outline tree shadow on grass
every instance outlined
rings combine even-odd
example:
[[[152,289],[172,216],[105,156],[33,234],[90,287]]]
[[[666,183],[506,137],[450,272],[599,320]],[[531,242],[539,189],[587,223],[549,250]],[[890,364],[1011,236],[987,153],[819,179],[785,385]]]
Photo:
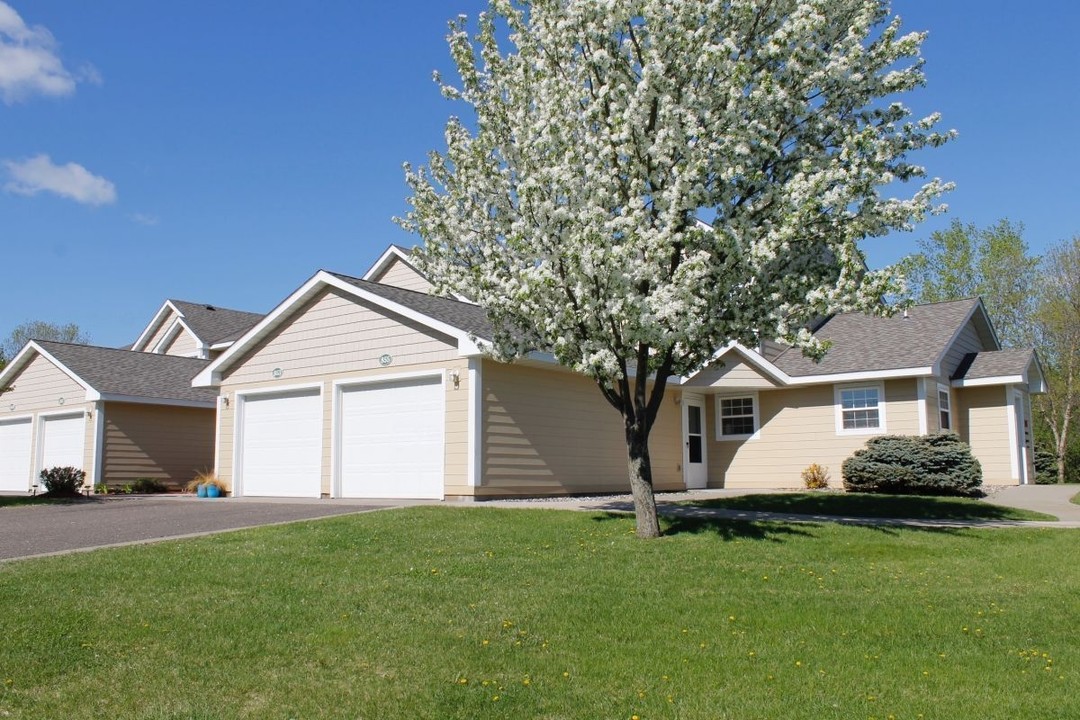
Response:
[[[813,523],[790,523],[782,521],[769,521],[763,522],[734,519],[709,515],[694,516],[680,515],[678,516],[660,516],[662,535],[669,536],[684,534],[698,535],[705,534],[715,534],[724,541],[751,540],[782,542],[785,538],[794,536],[813,538],[817,535],[812,531],[820,525]],[[615,511],[604,511],[600,508],[601,512],[592,518],[598,522],[613,520],[626,520],[628,516],[625,512]]]

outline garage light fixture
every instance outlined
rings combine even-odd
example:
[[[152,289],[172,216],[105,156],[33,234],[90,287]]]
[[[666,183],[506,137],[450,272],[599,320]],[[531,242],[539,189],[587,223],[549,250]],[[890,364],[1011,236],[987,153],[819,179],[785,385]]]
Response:
[[[460,384],[460,377],[458,369],[450,369],[447,374],[448,379],[453,385],[455,389],[458,389]]]

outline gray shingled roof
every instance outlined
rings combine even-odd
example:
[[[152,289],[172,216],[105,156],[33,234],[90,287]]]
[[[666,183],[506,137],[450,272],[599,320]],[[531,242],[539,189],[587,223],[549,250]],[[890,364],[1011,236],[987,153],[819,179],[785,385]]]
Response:
[[[977,299],[962,300],[914,306],[905,317],[901,314],[884,318],[855,313],[838,314],[828,320],[813,333],[819,339],[832,341],[832,345],[819,364],[803,356],[800,350],[791,348],[780,354],[774,362],[787,375],[800,377],[864,371],[878,371],[932,366],[976,305]]]
[[[1034,351],[1030,349],[1005,349],[994,351],[986,351],[966,354],[951,379],[959,379],[970,380],[986,378],[1009,376],[1022,376],[1034,358]]]
[[[326,271],[330,274],[354,286],[401,305],[477,337],[488,339],[492,337],[493,331],[485,311],[477,305],[368,281],[342,274]]]
[[[38,344],[75,374],[100,393],[155,399],[190,401],[214,401],[217,390],[191,387],[192,379],[208,365],[209,361],[204,360],[99,347],[38,340]]]
[[[263,314],[220,308],[210,305],[177,300],[169,300],[184,316],[184,320],[200,340],[211,345],[227,341],[233,341],[238,338],[262,319]]]

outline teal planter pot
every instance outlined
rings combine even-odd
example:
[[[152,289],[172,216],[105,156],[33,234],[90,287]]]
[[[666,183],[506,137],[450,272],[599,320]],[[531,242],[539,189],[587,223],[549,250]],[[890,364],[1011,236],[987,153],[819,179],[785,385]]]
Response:
[[[221,496],[221,492],[220,488],[216,485],[206,485],[206,497],[211,498],[217,498]]]
[[[196,493],[197,497],[202,498],[208,497],[208,486],[204,484],[199,484],[196,489]]]

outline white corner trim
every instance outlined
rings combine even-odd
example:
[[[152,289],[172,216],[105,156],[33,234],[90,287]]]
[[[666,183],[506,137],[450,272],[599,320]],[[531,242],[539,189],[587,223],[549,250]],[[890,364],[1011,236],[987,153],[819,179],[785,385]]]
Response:
[[[856,435],[880,435],[887,434],[886,400],[884,382],[878,381],[834,385],[834,411],[836,427],[837,436]],[[845,429],[843,425],[842,391],[861,388],[878,388],[878,404],[879,426],[875,428]]]
[[[95,488],[99,484],[104,481],[103,474],[103,467],[105,452],[105,401],[97,401],[94,406],[93,411],[94,433],[93,466],[90,482],[91,488]]]
[[[483,382],[482,359],[478,357],[469,357],[468,362],[468,397],[467,484],[471,487],[477,487],[482,485],[482,434]]]
[[[1011,479],[1019,482],[1021,476],[1020,472],[1019,433],[1021,429],[1017,427],[1016,419],[1015,392],[1013,385],[1007,385],[1003,388],[1006,395],[1007,418],[1009,438],[1010,464]]]
[[[928,435],[928,406],[925,377],[916,379],[919,435]]]
[[[751,441],[759,439],[761,430],[759,396],[759,392],[755,391],[727,392],[713,396],[714,403],[715,437],[716,442],[739,441]],[[726,435],[722,434],[722,399],[750,398],[752,402],[752,410],[753,420],[755,431],[750,434]]]

